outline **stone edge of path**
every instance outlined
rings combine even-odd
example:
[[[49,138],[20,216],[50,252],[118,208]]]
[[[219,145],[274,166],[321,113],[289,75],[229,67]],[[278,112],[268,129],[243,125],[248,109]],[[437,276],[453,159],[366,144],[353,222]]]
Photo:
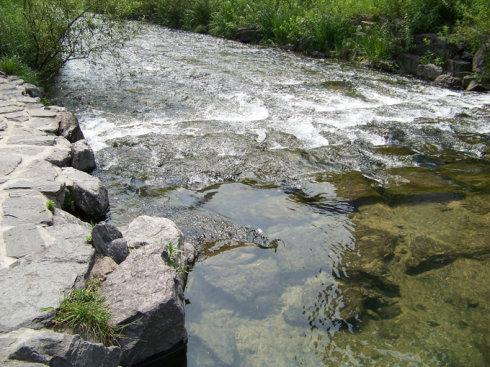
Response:
[[[95,167],[94,154],[86,141],[75,116],[62,107],[41,105],[39,97],[40,89],[14,76],[7,76],[0,72],[0,310],[0,364],[8,366],[53,365],[92,367],[132,366],[172,349],[186,341],[184,289],[188,271],[195,258],[195,248],[184,241],[181,231],[169,219],[141,216],[132,221],[124,232],[105,221],[92,228],[87,222],[98,222],[106,220],[110,209],[107,191],[99,179],[89,174]],[[108,347],[72,334],[51,330],[52,309],[57,308],[62,298],[76,288],[82,287],[88,278],[98,278],[102,283],[101,290],[112,313],[114,323],[125,326],[117,347]],[[93,239],[93,246],[85,240],[90,234]],[[168,247],[171,242],[173,252]]]

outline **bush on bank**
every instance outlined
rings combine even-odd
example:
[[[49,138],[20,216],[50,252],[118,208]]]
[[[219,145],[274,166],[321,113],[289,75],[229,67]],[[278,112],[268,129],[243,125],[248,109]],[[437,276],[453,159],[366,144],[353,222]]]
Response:
[[[122,25],[118,20],[130,14],[132,10],[131,1],[107,0],[0,0],[0,69],[9,74],[17,74],[29,81],[36,83],[46,81],[52,78],[64,63],[71,59],[85,56],[90,53],[116,44],[123,39],[125,34]]]
[[[409,51],[414,46],[414,36],[421,33],[438,33],[446,37],[453,43],[462,43],[470,50],[474,52],[490,37],[490,7],[487,0],[254,0],[140,0],[133,3],[133,16],[142,17],[166,26],[231,38],[242,28],[252,28],[258,31],[261,42],[279,45],[290,45],[301,51],[315,51],[327,53],[337,57],[375,61],[388,60],[401,52]]]
[[[235,36],[238,29],[249,28],[256,30],[259,37],[256,41],[268,44],[286,45],[300,51],[327,53],[334,57],[374,61],[390,60],[397,54],[412,50],[415,34],[430,32],[441,34],[455,44],[464,44],[466,48],[474,52],[490,38],[490,7],[487,0],[0,0],[0,69],[24,75],[32,81],[50,79],[66,61],[116,44],[125,36],[118,20],[123,18],[144,19],[166,26],[230,38]]]

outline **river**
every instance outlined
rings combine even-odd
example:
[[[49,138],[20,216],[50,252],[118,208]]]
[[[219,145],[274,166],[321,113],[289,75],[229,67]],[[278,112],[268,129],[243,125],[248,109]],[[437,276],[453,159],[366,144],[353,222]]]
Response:
[[[138,36],[113,53],[67,63],[56,83],[52,98],[75,112],[98,160],[97,176],[107,185],[111,200],[111,220],[121,226],[140,213],[172,218],[202,253],[190,274],[186,291],[186,322],[189,338],[186,357],[188,366],[488,366],[490,293],[488,289],[490,242],[488,145],[490,130],[490,94],[474,94],[448,90],[414,79],[378,72],[351,64],[308,58],[287,52],[141,24]]]

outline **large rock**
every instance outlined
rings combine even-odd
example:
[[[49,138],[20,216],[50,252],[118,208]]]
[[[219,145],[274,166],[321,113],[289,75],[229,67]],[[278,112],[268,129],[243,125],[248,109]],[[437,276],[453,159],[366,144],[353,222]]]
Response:
[[[124,237],[128,242],[129,248],[138,248],[142,246],[153,245],[159,246],[162,250],[170,243],[171,243],[180,248],[183,246],[183,237],[182,233],[178,228],[173,221],[165,218],[145,216],[140,216],[131,222],[124,233]]]
[[[93,221],[97,221],[105,219],[109,206],[109,202],[107,190],[101,183],[99,179],[88,174],[74,169],[74,168],[69,167],[67,168],[63,168],[63,177],[66,185],[69,190],[76,211],[78,212],[86,218]]]
[[[419,56],[412,54],[402,54],[398,57],[397,62],[402,72],[414,75],[417,75],[417,68],[419,64],[420,58]]]
[[[80,140],[84,139],[84,136],[81,130],[77,119],[73,113],[63,110],[57,112],[60,119],[59,129],[58,133],[73,143]]]
[[[94,154],[92,150],[85,139],[83,139],[74,143],[71,148],[72,150],[72,167],[85,172],[89,172],[93,171],[96,167],[95,158]]]
[[[433,81],[437,79],[442,73],[442,68],[439,66],[432,64],[419,64],[417,68],[417,76],[418,76],[425,79]]]
[[[113,225],[106,223],[99,223],[92,229],[92,241],[94,246],[99,254],[110,257],[118,264],[125,260],[129,253],[129,252],[126,240],[122,238],[122,233]]]
[[[462,84],[462,80],[459,78],[452,76],[448,74],[443,74],[436,78],[435,81],[436,84],[449,88],[460,88]]]
[[[456,60],[450,59],[452,60],[448,60],[447,66],[447,70],[452,76],[459,77],[463,77],[469,74],[471,74],[472,70],[472,64],[473,63],[460,60]]]
[[[79,335],[72,335],[55,332],[51,330],[35,330],[23,328],[11,333],[0,335],[0,345],[2,350],[0,353],[0,361],[18,361],[36,363],[59,367],[116,367],[119,363],[121,352],[120,348],[115,346],[107,347],[101,344],[83,340]]]
[[[123,352],[122,361],[122,366],[130,366],[171,349],[187,338],[185,327],[184,312],[183,281],[176,270],[168,265],[163,258],[163,249],[159,244],[143,246],[133,251],[124,262],[109,275],[102,286],[102,292],[111,311],[115,322],[119,325],[125,325],[123,332],[124,336],[119,341]]]

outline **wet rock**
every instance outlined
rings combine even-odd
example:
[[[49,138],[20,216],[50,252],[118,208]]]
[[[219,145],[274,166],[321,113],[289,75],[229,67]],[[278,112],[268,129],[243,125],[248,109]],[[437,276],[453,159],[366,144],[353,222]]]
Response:
[[[73,113],[63,110],[58,112],[58,115],[60,119],[60,122],[58,134],[64,137],[68,140],[73,143],[78,141],[84,139],[84,136],[81,130],[77,119]]]
[[[110,347],[106,347],[100,343],[96,343],[84,340],[79,336],[60,333],[49,330],[35,330],[23,328],[11,333],[0,336],[0,345],[4,345],[5,348],[0,355],[4,361],[9,360],[46,364],[50,366],[69,367],[73,366],[86,367],[114,367],[118,366],[121,352],[120,348],[114,346]]]
[[[446,58],[450,57],[454,54],[456,50],[448,43],[447,39],[438,35],[434,33],[423,33],[415,36],[415,41],[417,52],[417,54],[422,55],[430,54],[431,53],[441,57]]]
[[[164,218],[145,216],[138,217],[130,223],[126,231],[124,231],[124,237],[128,242],[129,248],[138,248],[143,246],[154,245],[158,246],[163,250],[170,243],[180,248],[183,246],[183,237],[182,233],[172,220]]]
[[[417,75],[418,67],[420,61],[420,57],[416,55],[412,54],[402,54],[398,57],[397,61],[399,66],[402,71],[403,72],[414,75]]]
[[[435,79],[435,83],[448,88],[460,88],[462,83],[461,79],[450,75],[448,74],[444,74],[439,76]]]
[[[105,219],[107,211],[109,210],[109,202],[107,190],[101,183],[99,179],[88,174],[74,169],[73,167],[63,168],[62,176],[67,187],[71,192],[75,208],[78,211],[89,220],[97,221]]]
[[[256,42],[260,40],[260,34],[258,30],[259,29],[251,28],[238,28],[235,34],[235,39],[243,43],[251,43]]]
[[[422,78],[429,80],[434,80],[442,74],[442,68],[439,66],[432,64],[423,65],[425,64],[419,64],[417,67],[417,71],[416,75]]]
[[[97,257],[93,266],[90,272],[89,279],[99,279],[102,281],[106,280],[108,274],[112,273],[117,267],[117,264],[111,257],[106,256],[102,257]]]
[[[123,329],[123,337],[119,340],[123,353],[121,362],[123,366],[130,366],[143,361],[153,356],[171,349],[187,338],[185,327],[184,312],[183,284],[175,269],[169,266],[162,257],[163,250],[160,244],[152,244],[133,250],[126,260],[108,276],[102,287],[102,292],[112,313],[114,322],[120,325],[126,325]]]
[[[72,167],[85,172],[89,172],[93,171],[96,167],[95,158],[94,154],[92,150],[85,139],[83,139],[74,143],[71,148],[72,150]]]

